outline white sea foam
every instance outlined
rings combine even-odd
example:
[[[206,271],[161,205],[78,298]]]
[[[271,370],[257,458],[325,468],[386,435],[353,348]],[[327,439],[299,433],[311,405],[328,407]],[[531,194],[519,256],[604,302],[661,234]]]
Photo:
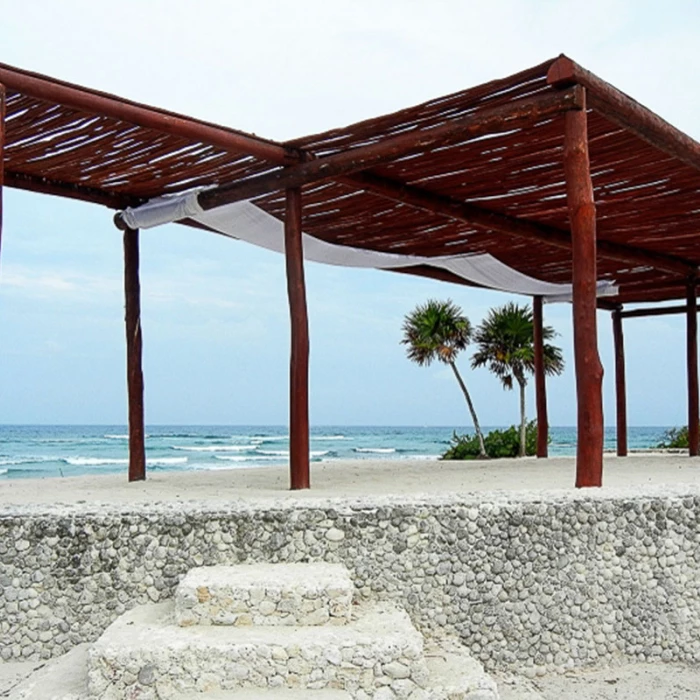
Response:
[[[213,446],[171,446],[171,449],[182,451],[205,452],[239,452],[243,451],[254,450],[256,446],[246,445],[217,445]]]
[[[0,469],[0,475],[7,474],[8,472],[8,470],[6,469]]]
[[[129,459],[90,458],[86,457],[68,457],[61,460],[70,465],[75,466],[98,466],[121,465],[128,465]],[[146,460],[147,466],[168,466],[182,464],[186,464],[188,460],[187,457],[177,458],[150,458]]]
[[[106,434],[102,436],[104,439],[123,440],[129,440],[129,434]],[[152,437],[148,434],[145,434],[143,437],[148,438]]]
[[[97,458],[75,457],[68,457],[61,460],[70,465],[75,466],[93,466],[116,465],[126,465],[130,461],[127,459],[117,459]]]
[[[249,463],[263,461],[278,461],[278,458],[270,456],[258,456],[260,455],[242,456],[214,455],[215,459],[224,461],[235,462],[247,462]]]
[[[41,463],[59,461],[58,458],[50,457],[12,457],[8,458],[0,458],[0,467],[26,464]]]
[[[266,455],[281,457],[289,457],[289,451],[279,450],[258,450],[259,454]]]
[[[324,435],[316,436],[312,435],[310,440],[325,441],[348,440],[353,440],[353,438],[342,435]]]
[[[257,461],[259,462],[235,463],[220,464],[220,465],[210,463],[193,465],[193,470],[210,471],[232,470],[237,469],[250,469],[254,468],[261,469],[269,468],[271,466],[266,463]]]
[[[166,466],[186,464],[188,461],[188,457],[168,457],[166,458],[151,458],[146,460],[147,465],[152,466]]]
[[[395,453],[397,449],[393,448],[354,448],[353,451],[360,453],[367,453],[386,454]]]

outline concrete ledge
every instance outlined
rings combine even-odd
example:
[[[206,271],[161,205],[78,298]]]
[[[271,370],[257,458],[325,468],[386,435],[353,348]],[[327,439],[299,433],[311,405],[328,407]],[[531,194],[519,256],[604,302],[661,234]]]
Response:
[[[201,625],[252,625],[271,626],[290,625],[309,626],[346,623],[350,620],[353,586],[347,569],[341,565],[323,563],[285,564],[280,563],[201,567],[190,570],[178,586],[176,593],[176,619],[180,626]]]
[[[139,607],[123,615],[110,626],[90,650],[88,666],[88,689],[94,697],[121,698],[156,692],[154,697],[167,698],[183,692],[205,692],[243,688],[344,689],[356,698],[363,691],[370,699],[379,688],[390,688],[397,693],[389,697],[406,697],[427,683],[427,670],[423,656],[423,639],[413,626],[407,614],[387,605],[359,606],[351,622],[342,626],[312,627],[285,627],[283,632],[276,627],[176,626],[172,602]]]

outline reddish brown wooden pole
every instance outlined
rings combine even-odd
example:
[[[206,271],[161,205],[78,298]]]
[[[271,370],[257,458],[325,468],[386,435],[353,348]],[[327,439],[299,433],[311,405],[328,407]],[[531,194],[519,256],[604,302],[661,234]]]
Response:
[[[534,358],[537,424],[537,458],[548,458],[548,426],[546,382],[544,363],[543,322],[543,299],[540,295],[533,297],[533,324]]]
[[[126,229],[123,236],[125,272],[124,276],[125,290],[125,314],[127,357],[127,382],[129,437],[129,461],[128,478],[129,482],[146,479],[145,452],[144,405],[143,399],[144,389],[142,366],[142,341],[140,299],[139,260],[139,230]]]
[[[4,153],[5,131],[5,87],[0,83],[0,250],[2,245],[3,203],[4,169]]]
[[[700,420],[698,386],[698,361],[697,338],[697,302],[695,285],[694,281],[687,286],[687,367],[688,389],[688,432],[689,456],[698,456],[699,452],[700,432]]]
[[[587,115],[585,111],[566,112],[565,123],[564,162],[569,218],[572,234],[573,317],[574,335],[574,349],[578,411],[577,440],[576,487],[602,486],[603,446],[602,379],[603,371],[597,347],[596,300],[596,215],[588,152]]]
[[[625,358],[622,308],[612,311],[612,318],[614,345],[615,365],[616,403],[616,421],[617,455],[622,457],[628,455],[627,434],[626,391]]]
[[[309,444],[308,376],[309,356],[309,337],[303,257],[301,219],[301,189],[290,188],[286,190],[285,233],[285,250],[287,281],[291,328],[290,387],[290,489],[305,489],[310,487]]]

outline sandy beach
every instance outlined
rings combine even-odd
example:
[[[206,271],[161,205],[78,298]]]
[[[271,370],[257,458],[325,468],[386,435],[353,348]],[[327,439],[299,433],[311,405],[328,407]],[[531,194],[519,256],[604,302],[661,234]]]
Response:
[[[443,495],[492,491],[515,492],[523,491],[560,490],[575,492],[575,458],[560,457],[543,460],[529,457],[516,460],[508,459],[461,462],[447,462],[424,460],[342,460],[311,465],[312,489],[292,492],[288,490],[289,477],[287,469],[282,467],[189,471],[152,471],[144,482],[127,483],[126,474],[114,474],[38,479],[11,479],[0,481],[0,506],[10,504],[48,504],[90,502],[125,504],[198,500],[213,503],[223,503],[241,499],[266,499],[292,501],[320,498],[356,498],[374,495]],[[599,493],[625,487],[700,485],[700,458],[691,458],[681,454],[643,453],[621,458],[611,455],[605,457],[603,488],[593,490]]]
[[[98,503],[119,505],[195,501],[219,504],[244,501],[305,502],[315,499],[353,499],[375,495],[413,498],[464,495],[472,498],[479,493],[496,492],[508,497],[549,491],[561,496],[583,494],[574,488],[575,462],[574,458],[554,458],[546,460],[519,459],[465,462],[350,460],[312,465],[312,489],[294,492],[288,491],[288,471],[284,468],[270,468],[180,472],[151,472],[145,482],[129,484],[124,474],[116,474],[62,478],[4,480],[0,485],[0,511],[18,506]],[[552,700],[575,696],[582,700],[631,700],[645,696],[653,699],[690,700],[700,696],[700,671],[678,664],[629,664],[610,667],[583,668],[531,678],[504,673],[496,674],[502,700]],[[633,487],[635,492],[644,493],[645,487],[655,493],[700,487],[700,459],[678,454],[645,453],[622,458],[605,456],[604,487],[593,491],[602,496]],[[0,664],[0,697],[22,697],[9,690],[36,673],[50,673],[50,666],[40,669],[38,663]]]

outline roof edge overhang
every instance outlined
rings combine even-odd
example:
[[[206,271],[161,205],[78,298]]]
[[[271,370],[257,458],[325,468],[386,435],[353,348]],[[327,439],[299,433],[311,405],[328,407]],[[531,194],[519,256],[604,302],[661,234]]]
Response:
[[[233,153],[254,156],[278,164],[298,161],[298,153],[292,148],[271,140],[209,122],[133,101],[117,96],[0,63],[0,86],[34,98],[91,113],[110,117],[164,133],[189,138],[222,148]]]

